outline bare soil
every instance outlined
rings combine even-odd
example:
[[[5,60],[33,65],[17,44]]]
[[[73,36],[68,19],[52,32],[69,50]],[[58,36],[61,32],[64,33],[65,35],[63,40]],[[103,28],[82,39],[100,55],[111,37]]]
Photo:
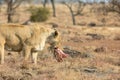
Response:
[[[0,80],[120,80],[120,31],[119,20],[114,21],[114,16],[116,16],[115,14],[111,16],[107,16],[109,21],[108,21],[106,26],[99,26],[91,27],[86,25],[90,23],[90,22],[94,22],[99,25],[101,23],[96,19],[98,18],[96,17],[101,18],[101,16],[96,16],[95,14],[91,16],[90,17],[91,13],[88,13],[87,10],[83,13],[86,15],[76,17],[77,19],[77,23],[86,23],[83,25],[78,25],[76,26],[72,25],[70,14],[68,9],[64,6],[58,5],[57,8],[57,13],[58,13],[56,18],[52,17],[46,22],[41,24],[42,23],[37,23],[43,26],[52,26],[53,24],[57,24],[57,28],[56,28],[61,34],[61,39],[62,43],[63,51],[70,55],[68,58],[64,59],[64,61],[59,63],[54,59],[53,54],[51,54],[45,47],[44,51],[40,52],[38,59],[38,64],[36,65],[32,64],[31,60],[26,64],[22,65],[23,56],[22,56],[16,52],[8,51],[4,52],[6,53],[5,58],[5,64],[1,65],[0,66]],[[28,19],[30,15],[24,10],[26,8],[20,8],[20,23],[22,23]],[[6,23],[5,12],[4,8],[3,7],[3,12],[0,16],[0,19],[1,23]],[[113,20],[109,19],[112,17]],[[49,5],[48,8],[49,6],[51,10],[51,8]],[[114,25],[117,24],[117,26]]]

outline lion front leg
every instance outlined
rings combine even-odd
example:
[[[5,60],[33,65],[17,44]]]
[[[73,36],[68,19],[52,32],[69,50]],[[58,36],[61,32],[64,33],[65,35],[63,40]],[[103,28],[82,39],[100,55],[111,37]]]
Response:
[[[34,64],[37,64],[37,60],[38,52],[33,52],[31,53],[32,57],[32,60]]]
[[[27,62],[31,53],[31,46],[25,46],[24,49],[24,62]]]

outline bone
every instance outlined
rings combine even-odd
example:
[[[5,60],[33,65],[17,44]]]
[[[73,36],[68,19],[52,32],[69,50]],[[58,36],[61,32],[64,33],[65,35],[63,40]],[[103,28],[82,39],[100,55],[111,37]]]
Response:
[[[60,49],[59,48],[55,48],[54,51],[55,56],[58,62],[62,62],[63,60],[63,58],[67,58],[69,55],[65,53]]]

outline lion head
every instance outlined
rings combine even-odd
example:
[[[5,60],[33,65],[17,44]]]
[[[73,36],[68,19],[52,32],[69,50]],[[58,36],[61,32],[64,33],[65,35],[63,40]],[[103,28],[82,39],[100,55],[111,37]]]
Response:
[[[63,60],[63,58],[67,58],[69,55],[63,52],[61,48],[60,50],[61,46],[61,38],[60,34],[57,30],[53,30],[55,31],[48,37],[48,42],[50,45],[49,50],[53,53],[54,57],[58,62],[62,62]]]
[[[60,33],[55,29],[54,30],[51,34],[47,39],[47,43],[50,44],[49,48],[50,52],[52,52],[53,53],[55,48],[58,47],[62,46],[61,45]]]

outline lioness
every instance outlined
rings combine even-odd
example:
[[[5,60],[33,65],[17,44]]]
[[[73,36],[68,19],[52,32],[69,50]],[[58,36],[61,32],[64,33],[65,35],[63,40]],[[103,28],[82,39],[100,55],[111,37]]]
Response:
[[[26,24],[26,26],[15,24],[5,24],[7,25],[3,24],[5,25],[0,25],[0,46],[1,64],[5,63],[4,62],[4,50],[5,48],[9,48],[14,51],[19,51],[23,50],[24,54],[25,54],[24,61],[28,60],[30,54],[32,54],[33,61],[36,65],[37,62],[37,58],[38,52],[39,51],[43,50],[46,41],[50,43],[53,48],[55,47],[53,46],[56,46],[58,36],[58,32],[56,30],[49,28],[38,26],[27,26]]]

